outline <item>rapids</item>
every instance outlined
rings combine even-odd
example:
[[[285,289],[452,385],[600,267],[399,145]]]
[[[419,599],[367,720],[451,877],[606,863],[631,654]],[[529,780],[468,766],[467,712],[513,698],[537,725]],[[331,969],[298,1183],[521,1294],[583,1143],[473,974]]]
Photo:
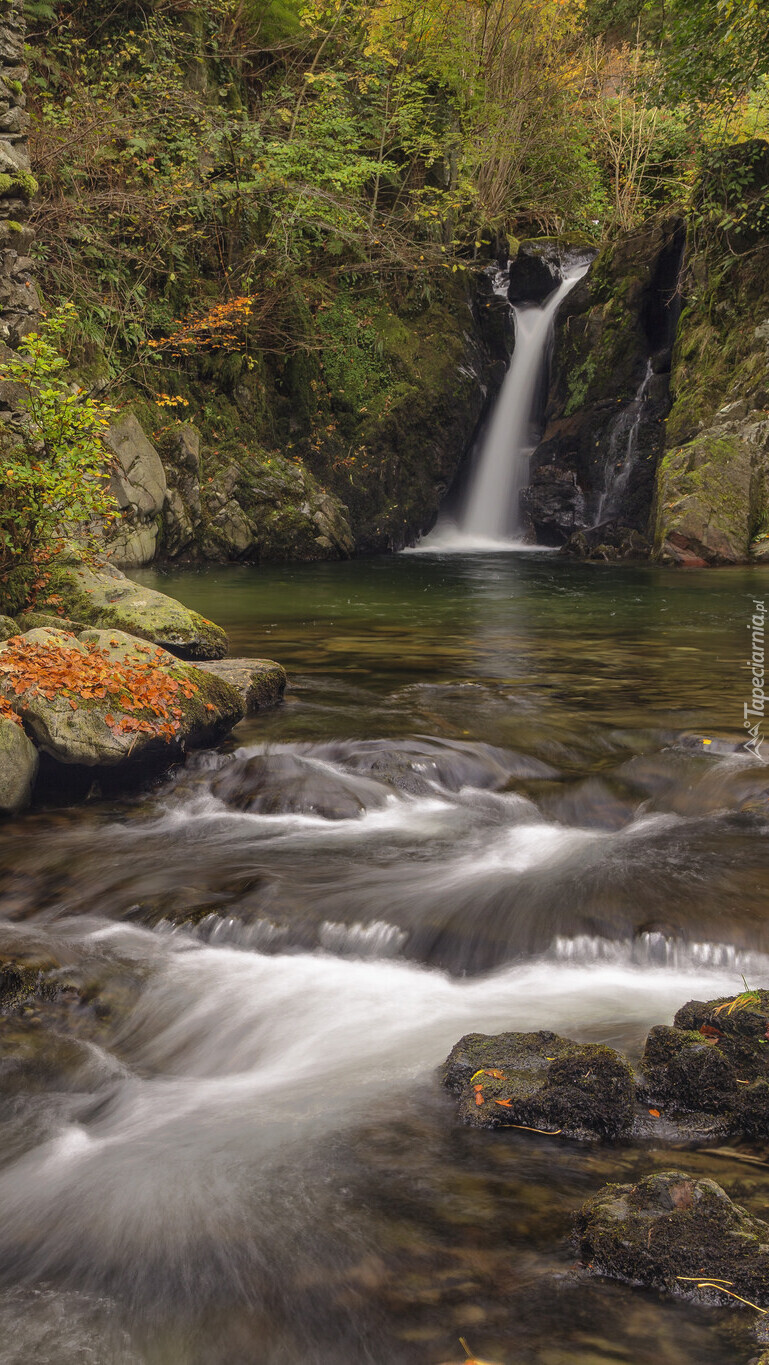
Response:
[[[549,555],[410,556],[350,564],[145,576],[227,627],[234,652],[278,657],[292,680],[284,707],[244,723],[218,752],[198,755],[148,792],[33,813],[0,829],[1,951],[52,957],[81,992],[93,986],[104,1011],[94,1025],[28,1020],[38,1044],[15,1070],[0,1061],[0,1362],[48,1365],[322,1365],[436,1365],[461,1358],[460,1335],[479,1356],[506,1365],[746,1365],[752,1353],[748,1316],[668,1302],[653,1294],[576,1274],[570,1214],[598,1185],[676,1163],[713,1175],[762,1215],[768,1186],[761,1169],[716,1154],[624,1145],[588,1148],[532,1134],[457,1129],[434,1070],[463,1032],[545,1028],[638,1053],[649,1025],[669,1020],[680,1003],[768,981],[769,769],[741,749],[745,626],[764,579],[760,569],[685,575],[656,569],[571,565]]]

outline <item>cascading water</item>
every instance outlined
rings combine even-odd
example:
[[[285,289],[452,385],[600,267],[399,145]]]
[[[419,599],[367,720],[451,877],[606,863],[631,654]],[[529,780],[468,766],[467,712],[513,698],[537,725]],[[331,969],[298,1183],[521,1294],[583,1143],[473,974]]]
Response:
[[[593,525],[597,527],[619,514],[623,495],[627,487],[635,462],[638,446],[639,432],[644,415],[650,386],[653,375],[652,362],[649,358],[644,376],[634,399],[619,415],[611,433],[602,489],[598,496]]]
[[[556,314],[564,299],[588,270],[586,263],[569,270],[561,284],[542,306],[520,306],[513,309],[515,321],[515,345],[513,357],[496,403],[462,507],[454,518],[441,517],[433,531],[419,543],[419,550],[454,550],[530,548],[520,542],[521,528],[519,506],[520,493],[527,481],[529,461],[533,447],[531,437],[538,382],[546,363],[549,343]]]

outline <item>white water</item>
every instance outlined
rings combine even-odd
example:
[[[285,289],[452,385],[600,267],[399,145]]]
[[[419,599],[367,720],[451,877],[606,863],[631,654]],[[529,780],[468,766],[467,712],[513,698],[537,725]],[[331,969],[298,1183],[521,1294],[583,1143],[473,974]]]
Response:
[[[432,532],[420,541],[416,549],[421,552],[459,552],[508,551],[512,548],[541,551],[542,547],[523,542],[519,505],[520,495],[528,480],[528,467],[532,449],[530,437],[538,380],[542,372],[555,316],[561,303],[587,271],[589,265],[580,265],[569,274],[542,307],[520,307],[513,310],[515,319],[515,345],[512,360],[499,395],[462,508],[456,520],[441,517]]]
[[[123,1065],[110,1071],[98,1101],[84,1094],[59,1121],[52,1115],[48,1137],[0,1173],[0,1255],[17,1257],[33,1275],[46,1277],[63,1266],[97,1267],[149,1292],[154,1267],[181,1276],[192,1248],[227,1259],[247,1240],[251,1258],[270,1258],[277,1221],[312,1221],[305,1186],[301,1208],[293,1210],[287,1195],[313,1150],[335,1134],[372,1116],[378,1104],[397,1113],[397,1095],[419,1083],[434,1088],[433,1070],[463,1032],[545,1028],[614,1040],[668,1019],[683,1000],[735,990],[734,964],[699,949],[666,966],[634,961],[630,947],[560,939],[548,955],[466,982],[406,962],[341,958],[324,953],[268,956],[242,948],[201,946],[185,934],[170,937],[123,925],[91,926],[90,934],[72,924],[57,931],[85,955],[143,963],[151,979],[116,1041]]]

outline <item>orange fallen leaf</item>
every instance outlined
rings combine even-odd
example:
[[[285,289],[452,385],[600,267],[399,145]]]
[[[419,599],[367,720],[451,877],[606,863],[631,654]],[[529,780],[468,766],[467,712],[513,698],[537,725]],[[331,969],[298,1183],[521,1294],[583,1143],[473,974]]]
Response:
[[[651,1108],[647,1111],[651,1116],[656,1118],[661,1116],[660,1111],[656,1109]]]
[[[495,1099],[495,1103],[503,1107],[508,1107],[508,1108],[512,1106],[512,1099]]]

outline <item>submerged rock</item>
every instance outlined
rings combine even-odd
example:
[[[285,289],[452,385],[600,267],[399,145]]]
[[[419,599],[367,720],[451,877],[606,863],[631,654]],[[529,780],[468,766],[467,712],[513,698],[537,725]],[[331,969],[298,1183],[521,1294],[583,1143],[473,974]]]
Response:
[[[658,1287],[680,1294],[692,1295],[700,1285],[708,1286],[700,1291],[711,1301],[714,1297],[734,1303],[713,1281],[721,1281],[733,1292],[761,1305],[769,1302],[769,1225],[734,1203],[716,1182],[675,1170],[651,1174],[634,1185],[607,1185],[583,1205],[576,1220],[581,1260],[597,1272],[617,1279]]]
[[[459,1114],[463,1122],[478,1127],[522,1126],[582,1139],[613,1138],[631,1130],[634,1114],[634,1086],[629,1064],[610,1047],[572,1042],[546,1030],[538,1033],[468,1034],[455,1045],[442,1069],[442,1083],[459,1097]]]
[[[0,716],[0,815],[14,815],[25,809],[30,803],[39,764],[37,751],[19,724],[14,720]]]
[[[371,809],[379,809],[385,805],[390,794],[385,786],[361,776],[347,776],[333,771],[324,763],[303,758],[293,753],[258,754],[242,762],[233,760],[213,782],[211,789],[214,795],[228,805],[243,811],[270,815],[303,814],[330,820],[357,819]]]
[[[650,1031],[641,1064],[642,1082],[638,1092],[645,1100],[673,1114],[699,1112],[723,1116],[731,1130],[763,1138],[769,1128],[769,991],[756,991],[708,1002],[690,1001],[676,1014],[673,1027],[658,1026]]]
[[[118,629],[152,642],[186,660],[223,658],[227,651],[227,637],[221,627],[185,607],[173,598],[135,583],[111,565],[102,565],[97,569],[74,559],[57,565],[50,574],[47,597],[63,615],[88,625]]]

